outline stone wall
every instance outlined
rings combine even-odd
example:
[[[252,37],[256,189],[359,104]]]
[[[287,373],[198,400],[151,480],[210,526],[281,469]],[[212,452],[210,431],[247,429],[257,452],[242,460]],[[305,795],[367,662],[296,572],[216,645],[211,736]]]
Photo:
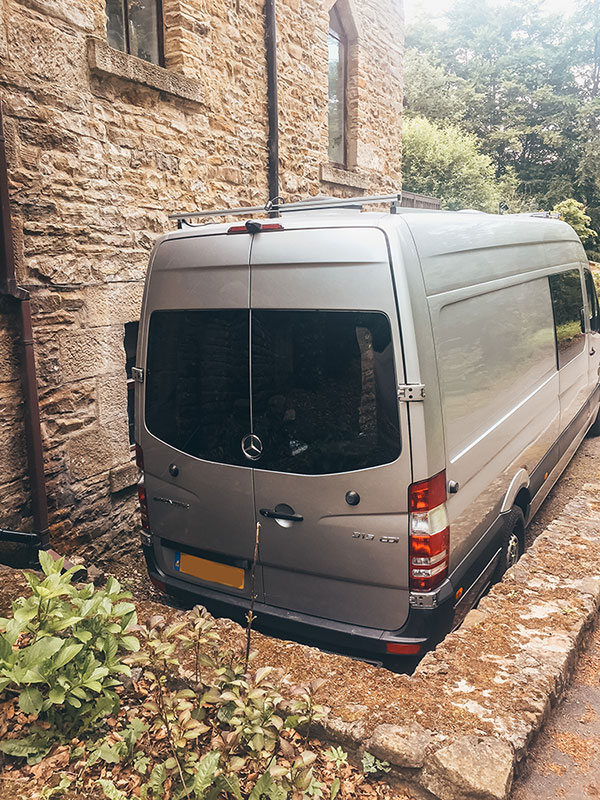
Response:
[[[106,41],[104,0],[0,0],[0,96],[3,101],[18,280],[31,291],[52,536],[56,545],[89,543],[108,531],[128,535],[137,520],[133,498],[136,473],[128,439],[125,379],[124,324],[138,319],[147,259],[154,239],[171,226],[166,217],[171,211],[263,203],[267,200],[267,140],[263,0],[163,0],[166,68],[157,67],[110,48]],[[343,195],[385,191],[400,186],[400,157],[402,12],[399,0],[340,0],[342,14],[353,33],[349,80],[351,160],[348,170],[333,169],[327,162],[327,41],[329,0],[278,0],[278,46],[282,193],[289,201],[322,192]],[[14,312],[2,304],[0,322],[0,526],[28,527],[29,520]]]

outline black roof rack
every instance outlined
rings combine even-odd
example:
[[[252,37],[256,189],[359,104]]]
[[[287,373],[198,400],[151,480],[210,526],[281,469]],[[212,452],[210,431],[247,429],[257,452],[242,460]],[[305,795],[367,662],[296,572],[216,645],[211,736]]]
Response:
[[[204,217],[239,215],[243,216],[260,213],[278,214],[299,211],[310,211],[331,208],[344,208],[361,207],[365,204],[390,203],[390,209],[394,214],[400,203],[403,195],[399,192],[392,194],[347,198],[321,197],[309,198],[302,201],[290,203],[280,202],[281,198],[270,199],[264,206],[242,207],[230,209],[210,210],[199,209],[193,212],[179,213],[169,215],[169,219],[175,220],[180,224],[189,220]]]

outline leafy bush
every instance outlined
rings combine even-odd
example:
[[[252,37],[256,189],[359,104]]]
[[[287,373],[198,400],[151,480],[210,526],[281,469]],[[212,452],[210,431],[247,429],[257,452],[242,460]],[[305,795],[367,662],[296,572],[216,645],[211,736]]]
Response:
[[[439,197],[443,208],[448,209],[473,208],[496,213],[502,190],[496,179],[495,170],[490,157],[480,152],[477,138],[452,125],[438,125],[420,117],[406,119],[404,123],[402,140],[403,154],[403,185],[409,190]]]
[[[555,205],[553,211],[558,212],[563,220],[569,224],[575,231],[583,243],[587,242],[590,239],[595,239],[598,233],[590,228],[591,218],[585,212],[585,205],[572,198],[568,198]]]
[[[144,625],[137,625],[134,606],[112,577],[104,590],[72,586],[72,572],[61,573],[62,564],[40,554],[44,577],[28,574],[32,595],[13,602],[13,618],[0,620],[0,687],[29,717],[30,735],[23,739],[10,738],[0,744],[6,754],[27,759],[30,764],[38,763],[53,747],[72,761],[72,770],[50,779],[42,795],[47,800],[69,794],[80,798],[100,793],[111,800],[163,800],[215,800],[222,797],[239,800],[335,800],[353,770],[343,749],[334,746],[320,755],[307,749],[311,725],[323,717],[326,709],[318,703],[321,679],[294,689],[291,701],[285,701],[277,685],[278,673],[270,667],[248,668],[247,644],[238,651],[224,649],[210,614],[198,606],[171,625],[160,615],[151,616]],[[385,762],[363,762],[364,774],[355,772],[355,782],[367,780],[366,775],[390,769]],[[134,663],[137,669],[127,689],[119,689],[120,674],[130,674]],[[127,690],[127,704],[119,711],[119,694]]]
[[[129,631],[136,622],[135,608],[114,578],[109,578],[104,589],[97,589],[90,583],[79,589],[71,583],[75,568],[62,573],[64,558],[55,562],[48,553],[41,551],[38,557],[45,577],[28,572],[27,579],[32,591],[31,597],[14,600],[12,618],[0,618],[0,692],[17,693],[19,706],[24,713],[38,717],[46,723],[46,733],[36,733],[24,740],[10,740],[0,743],[0,750],[11,755],[27,756],[31,762],[41,759],[53,738],[70,737],[92,726],[119,708],[119,699],[114,688],[120,684],[119,676],[130,673],[130,668],[122,660],[123,651],[137,651],[140,642]]]

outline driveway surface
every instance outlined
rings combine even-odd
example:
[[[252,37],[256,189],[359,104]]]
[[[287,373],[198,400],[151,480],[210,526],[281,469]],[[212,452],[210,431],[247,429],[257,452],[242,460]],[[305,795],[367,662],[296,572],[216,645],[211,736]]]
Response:
[[[560,703],[552,712],[543,730],[528,756],[521,776],[516,780],[511,797],[512,800],[583,800],[600,797],[600,625],[597,624],[577,665],[572,683]],[[568,468],[545,502],[528,531],[528,544],[550,522],[586,482],[596,482],[600,477],[600,438],[585,440]]]

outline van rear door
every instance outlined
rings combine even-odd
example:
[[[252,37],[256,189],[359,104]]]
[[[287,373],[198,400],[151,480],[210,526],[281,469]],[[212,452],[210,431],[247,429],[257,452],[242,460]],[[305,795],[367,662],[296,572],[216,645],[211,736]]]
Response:
[[[412,480],[406,404],[397,402],[397,384],[403,381],[400,334],[391,270],[384,233],[372,228],[325,229],[267,232],[255,234],[251,254],[251,416],[261,455],[254,454],[254,483],[256,514],[261,523],[260,550],[266,603],[283,608],[357,625],[393,630],[402,626],[408,614],[408,529],[407,488]]]
[[[203,586],[248,598],[250,592],[249,569],[253,555],[255,536],[252,469],[241,448],[242,439],[251,432],[249,392],[249,263],[250,236],[215,235],[168,239],[159,246],[153,262],[145,305],[142,351],[146,353],[144,399],[138,410],[138,441],[143,447],[150,524],[156,540],[155,555],[159,566],[166,574]],[[262,599],[259,568],[257,594]]]

